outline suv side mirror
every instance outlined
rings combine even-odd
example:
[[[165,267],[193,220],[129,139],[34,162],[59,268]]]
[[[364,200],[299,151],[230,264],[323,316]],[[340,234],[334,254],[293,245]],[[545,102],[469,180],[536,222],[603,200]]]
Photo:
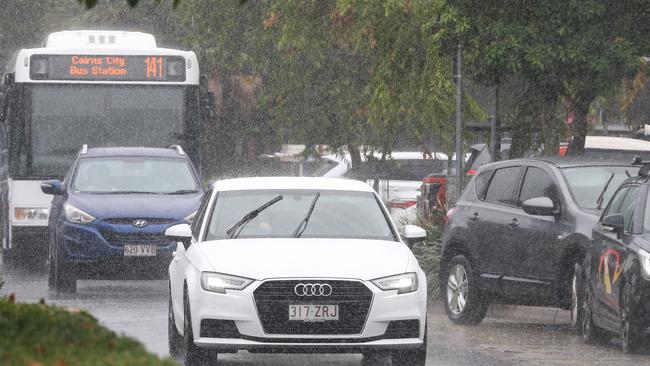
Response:
[[[41,183],[41,190],[44,194],[53,195],[63,195],[64,193],[62,182],[58,180],[50,180],[45,182]]]
[[[409,248],[412,248],[417,242],[422,241],[426,238],[426,231],[420,227],[415,225],[405,225],[403,232],[403,237],[407,244]]]
[[[165,230],[165,236],[166,236],[177,242],[181,242],[186,250],[187,250],[190,245],[192,237],[191,227],[187,224],[179,224],[170,227]]]
[[[622,214],[618,213],[616,214],[608,215],[601,220],[600,223],[604,231],[605,230],[610,231],[616,233],[618,237],[623,233],[624,229],[624,222]]]
[[[558,213],[551,199],[547,197],[537,197],[526,200],[522,204],[522,208],[527,214],[541,216],[556,216]]]

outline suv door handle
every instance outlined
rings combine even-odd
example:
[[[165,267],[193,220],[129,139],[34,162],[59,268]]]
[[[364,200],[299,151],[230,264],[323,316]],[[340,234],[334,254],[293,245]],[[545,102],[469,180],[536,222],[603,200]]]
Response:
[[[475,212],[471,217],[470,215],[469,220],[473,221],[477,221],[479,219],[479,215],[478,212]]]
[[[518,220],[515,218],[514,217],[510,223],[508,223],[509,226],[514,228],[519,226]]]

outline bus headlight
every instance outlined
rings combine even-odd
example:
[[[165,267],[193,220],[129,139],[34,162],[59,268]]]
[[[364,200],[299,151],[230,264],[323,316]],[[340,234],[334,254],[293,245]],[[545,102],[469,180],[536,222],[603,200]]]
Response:
[[[67,220],[73,223],[82,224],[87,224],[92,222],[96,219],[93,216],[71,205],[66,203],[63,207],[65,216]]]
[[[49,211],[47,208],[36,208],[14,207],[14,219],[17,221],[40,221],[47,220]]]

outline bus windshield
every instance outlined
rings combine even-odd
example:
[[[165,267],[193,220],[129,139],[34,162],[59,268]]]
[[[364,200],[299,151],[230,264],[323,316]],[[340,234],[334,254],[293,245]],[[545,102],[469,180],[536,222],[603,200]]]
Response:
[[[97,146],[130,146],[165,147],[181,142],[183,131],[185,111],[185,89],[181,87],[158,86],[114,85],[36,85],[31,90],[31,134],[25,140],[31,144],[31,167],[26,174],[36,176],[61,175],[66,171],[82,145]]]

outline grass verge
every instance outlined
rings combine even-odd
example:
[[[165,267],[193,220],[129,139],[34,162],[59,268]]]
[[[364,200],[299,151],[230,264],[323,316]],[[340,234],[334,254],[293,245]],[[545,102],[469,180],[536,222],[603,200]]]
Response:
[[[161,359],[147,351],[142,344],[128,337],[120,336],[100,325],[96,319],[86,312],[47,305],[42,302],[37,304],[15,303],[13,296],[0,300],[0,365],[40,366],[113,365],[118,366],[177,365],[170,359]]]

